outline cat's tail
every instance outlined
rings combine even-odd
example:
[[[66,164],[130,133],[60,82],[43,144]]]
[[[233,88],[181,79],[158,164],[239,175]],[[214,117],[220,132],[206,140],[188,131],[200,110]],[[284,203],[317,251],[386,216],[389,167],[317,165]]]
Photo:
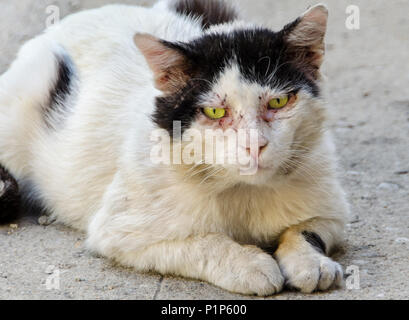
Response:
[[[155,6],[158,8],[166,8],[176,12],[176,13],[200,19],[203,29],[207,29],[213,25],[228,23],[235,21],[238,17],[238,13],[231,3],[224,0],[162,0]]]

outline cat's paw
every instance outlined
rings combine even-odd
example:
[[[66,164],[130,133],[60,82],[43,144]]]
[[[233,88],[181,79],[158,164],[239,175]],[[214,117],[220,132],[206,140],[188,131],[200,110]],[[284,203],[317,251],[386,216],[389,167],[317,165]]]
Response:
[[[319,253],[310,253],[301,255],[291,254],[280,259],[279,262],[280,267],[286,280],[286,284],[288,287],[296,289],[304,293],[310,293],[317,290],[324,291],[341,285],[343,280],[343,273],[341,265],[329,258]]]
[[[269,255],[257,248],[253,247],[244,247],[241,253],[230,257],[229,265],[227,274],[224,274],[220,286],[230,291],[238,293],[250,295],[255,294],[259,296],[267,296],[272,295],[281,291],[284,283],[284,278],[276,261]]]

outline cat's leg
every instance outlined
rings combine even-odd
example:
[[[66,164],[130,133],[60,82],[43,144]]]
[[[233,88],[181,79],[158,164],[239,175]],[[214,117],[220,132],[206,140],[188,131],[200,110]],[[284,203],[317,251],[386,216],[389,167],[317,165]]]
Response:
[[[135,268],[139,271],[154,271],[164,274],[170,274],[207,281],[217,286],[233,292],[245,294],[256,294],[260,296],[270,295],[281,291],[284,279],[275,260],[257,247],[240,245],[223,234],[208,234],[203,236],[194,236],[181,240],[162,241],[136,250],[127,248],[127,243],[122,243],[122,247],[115,247],[114,243],[104,248],[95,243],[98,235],[90,235],[89,244],[101,254],[114,259],[121,263]],[[127,241],[132,241],[131,233]],[[109,238],[104,240],[109,241]]]
[[[335,219],[314,218],[298,225],[293,226],[288,229],[280,236],[278,249],[275,253],[275,257],[286,280],[286,284],[305,293],[309,293],[318,290],[324,291],[336,286],[341,285],[343,278],[342,266],[327,256],[331,249],[342,236],[343,228],[343,221]]]
[[[199,235],[190,230],[188,218],[179,216],[179,212],[170,212],[164,208],[157,211],[152,212],[152,204],[146,205],[142,203],[144,199],[131,198],[141,192],[125,193],[114,187],[106,193],[103,206],[91,220],[88,230],[87,246],[92,250],[100,254],[113,259],[124,265],[131,266],[140,271],[152,270],[164,274],[173,274],[195,279],[204,280],[230,291],[245,294],[256,294],[262,296],[278,293],[282,288],[284,279],[274,258],[257,247],[241,245],[224,234],[203,232]],[[139,210],[131,209],[133,205],[142,205]]]

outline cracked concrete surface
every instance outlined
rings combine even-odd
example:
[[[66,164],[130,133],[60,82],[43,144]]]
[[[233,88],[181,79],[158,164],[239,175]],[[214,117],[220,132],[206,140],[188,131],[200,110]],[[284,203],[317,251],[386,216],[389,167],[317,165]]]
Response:
[[[345,26],[347,1],[327,0],[330,16],[327,44],[327,54],[324,70],[328,78],[327,97],[333,116],[331,123],[339,151],[342,181],[351,201],[352,215],[347,228],[347,241],[336,257],[344,267],[356,265],[360,272],[360,290],[344,289],[307,295],[286,291],[268,299],[408,299],[409,293],[409,122],[409,65],[408,60],[409,38],[409,2],[405,0],[382,1],[356,0],[361,12],[361,30],[350,31]],[[0,227],[0,299],[244,299],[253,298],[230,293],[206,283],[153,274],[139,274],[131,269],[118,266],[106,259],[92,255],[83,248],[84,235],[61,225],[40,226],[28,218],[16,224]],[[111,1],[101,0],[24,0],[20,1],[0,0],[0,73],[4,72],[21,44],[44,29],[47,16],[45,9],[50,3],[59,6],[62,16],[82,9],[100,6]],[[251,20],[262,22],[277,29],[294,18],[315,1],[275,0],[239,0],[244,13]],[[46,285],[52,283],[53,270],[59,270],[59,289],[47,290]],[[129,0],[116,2],[148,5],[151,1]]]

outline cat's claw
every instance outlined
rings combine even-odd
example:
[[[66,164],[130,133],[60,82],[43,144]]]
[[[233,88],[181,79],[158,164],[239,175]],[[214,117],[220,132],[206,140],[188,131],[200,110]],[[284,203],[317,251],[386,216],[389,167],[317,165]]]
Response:
[[[243,294],[255,294],[259,296],[267,296],[272,295],[281,291],[284,284],[284,278],[276,261],[269,255],[261,251],[250,250],[245,256],[235,257],[234,266],[232,261],[230,273],[224,274],[224,278],[220,286],[230,291]]]
[[[296,289],[304,293],[310,293],[314,291],[325,291],[335,287],[341,286],[343,281],[343,273],[341,265],[329,258],[321,254],[315,253],[317,254],[310,254],[299,257],[294,260],[290,256],[280,261],[280,267],[286,279],[286,284],[288,287]]]

